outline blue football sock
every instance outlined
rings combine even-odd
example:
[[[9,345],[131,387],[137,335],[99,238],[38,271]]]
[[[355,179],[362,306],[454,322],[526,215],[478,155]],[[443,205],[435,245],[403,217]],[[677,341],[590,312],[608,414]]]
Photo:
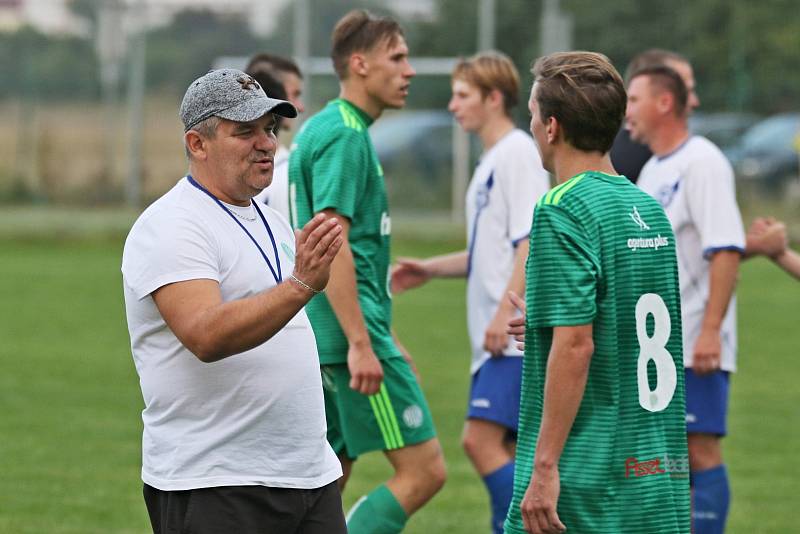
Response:
[[[730,502],[730,491],[727,473],[724,464],[710,469],[691,472],[691,481],[693,492],[692,532],[696,534],[723,534]]]
[[[490,495],[492,514],[491,526],[494,534],[503,534],[503,526],[513,494],[514,473],[515,461],[510,462],[489,474],[483,477],[484,482]]]

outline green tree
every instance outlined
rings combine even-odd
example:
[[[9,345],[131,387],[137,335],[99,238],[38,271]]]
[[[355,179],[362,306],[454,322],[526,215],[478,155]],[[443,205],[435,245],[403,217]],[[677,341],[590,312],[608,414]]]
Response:
[[[147,41],[147,79],[149,88],[182,93],[191,81],[209,70],[217,57],[228,55],[238,55],[247,56],[260,47],[259,42],[251,33],[243,17],[217,15],[209,11],[191,10],[178,13],[170,25],[150,32]]]
[[[796,68],[797,52],[800,48],[800,13],[794,0],[766,0],[758,3],[741,0],[674,0],[668,3],[651,0],[618,0],[614,2],[597,2],[590,0],[565,0],[563,7],[575,17],[575,47],[605,52],[622,70],[635,54],[648,48],[658,47],[674,50],[686,56],[693,64],[703,108],[708,111],[743,108],[766,113],[796,108],[800,82],[800,71]]]
[[[54,37],[45,35],[30,27],[24,27],[13,33],[0,34],[0,71],[6,74],[0,77],[0,97],[23,96],[30,98],[54,98],[81,99],[97,97],[99,90],[97,79],[98,68],[92,43],[86,39],[64,36]]]
[[[478,14],[479,0],[440,0],[437,5],[437,15],[434,20],[408,24],[407,33],[413,59],[413,55],[440,56],[469,56],[475,53],[478,47]],[[522,85],[520,106],[516,107],[516,120],[521,124],[527,121],[527,108],[525,104],[531,81],[530,67],[532,60],[538,54],[539,40],[539,15],[541,8],[541,0],[504,0],[496,2],[496,26],[495,31],[496,49],[505,53],[512,59],[520,72]],[[429,90],[425,91],[426,103],[433,107],[445,107],[450,95],[449,80],[425,80]]]

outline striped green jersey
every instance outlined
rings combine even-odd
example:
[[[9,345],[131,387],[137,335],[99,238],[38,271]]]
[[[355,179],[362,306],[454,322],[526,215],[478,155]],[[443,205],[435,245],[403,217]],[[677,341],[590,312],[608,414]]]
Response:
[[[514,494],[505,527],[507,533],[525,533],[519,507],[530,480],[542,416],[547,363],[555,327],[593,324],[594,349],[584,395],[559,462],[560,488],[558,514],[570,533],[689,533],[689,488],[679,287],[674,236],[669,222],[659,204],[624,178],[591,171],[576,176],[547,193],[536,206],[530,237],[530,253],[526,268],[527,318]]]
[[[289,162],[289,194],[291,223],[296,228],[301,228],[319,211],[330,208],[350,220],[349,244],[353,254],[359,302],[375,354],[381,359],[401,355],[391,336],[392,309],[389,282],[391,224],[382,169],[367,129],[373,121],[369,115],[348,101],[337,99],[328,103],[324,109],[306,121],[294,140]],[[320,293],[310,301],[306,309],[314,330],[321,364],[346,363],[348,343],[326,295]]]

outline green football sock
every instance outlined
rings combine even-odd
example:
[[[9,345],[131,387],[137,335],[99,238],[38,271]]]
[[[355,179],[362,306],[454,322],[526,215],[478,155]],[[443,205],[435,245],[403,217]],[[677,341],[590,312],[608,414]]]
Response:
[[[348,513],[347,520],[348,534],[396,534],[402,532],[408,518],[403,508],[386,485],[381,485],[370,493],[358,500]]]

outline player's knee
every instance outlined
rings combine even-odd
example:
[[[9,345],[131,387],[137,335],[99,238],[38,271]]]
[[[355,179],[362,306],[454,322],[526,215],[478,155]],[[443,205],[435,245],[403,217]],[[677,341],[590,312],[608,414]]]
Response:
[[[465,432],[462,437],[461,444],[463,449],[468,457],[474,461],[475,459],[479,457],[482,450],[482,444],[478,438],[469,432]]]
[[[426,470],[425,477],[420,479],[422,492],[427,495],[432,496],[438,492],[445,484],[447,477],[447,472],[444,460],[440,455],[436,460],[431,463]]]
[[[343,475],[338,479],[337,484],[341,493],[343,493],[348,480],[352,470],[352,461],[346,458],[340,456],[340,462],[342,469]]]
[[[337,485],[341,494],[344,492],[348,477],[344,475],[337,480]]]
[[[443,455],[439,454],[430,469],[431,485],[434,493],[438,492],[445,484],[447,477],[447,470]]]
[[[722,459],[720,441],[719,437],[706,434],[689,434],[688,439],[688,450],[691,470],[696,471],[713,468],[722,463]]]
[[[438,492],[443,486],[447,478],[447,471],[443,455],[440,453],[415,466],[415,469],[407,471],[403,473],[419,494],[429,497]]]

